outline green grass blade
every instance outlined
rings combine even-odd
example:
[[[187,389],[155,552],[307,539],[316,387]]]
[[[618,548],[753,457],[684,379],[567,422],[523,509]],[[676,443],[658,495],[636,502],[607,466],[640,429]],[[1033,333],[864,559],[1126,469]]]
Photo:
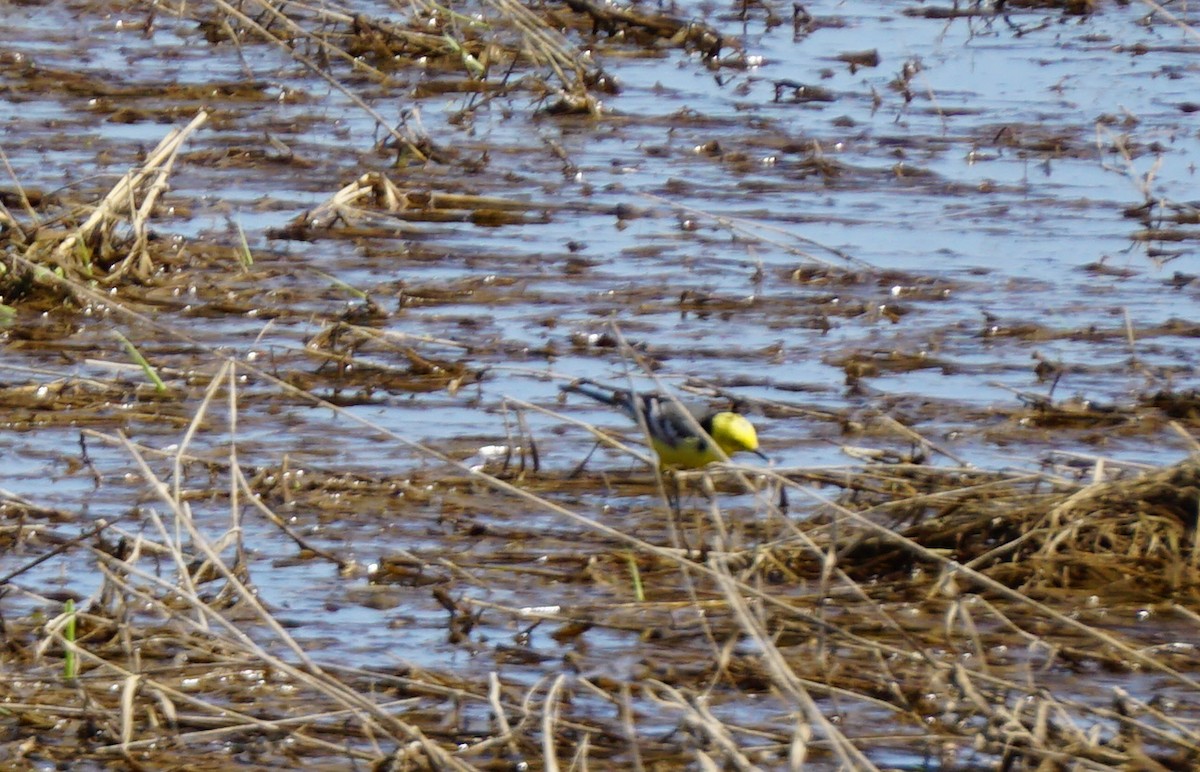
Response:
[[[240,223],[235,223],[239,239],[239,244],[237,253],[237,257],[244,271],[248,271],[254,264],[253,256],[244,231]]]
[[[645,594],[644,589],[640,575],[640,572],[635,555],[630,551],[626,556],[629,568],[634,591],[635,597],[638,602],[645,602]]]
[[[63,674],[65,680],[74,680],[78,674],[78,664],[74,647],[76,639],[76,612],[73,600],[69,599],[64,604],[67,620],[63,636],[69,644],[65,648]]]
[[[121,332],[114,330],[113,333],[122,344],[126,351],[136,364],[140,366],[148,379],[154,384],[157,393],[162,394],[167,392],[167,387],[151,364],[146,360],[138,350]]]

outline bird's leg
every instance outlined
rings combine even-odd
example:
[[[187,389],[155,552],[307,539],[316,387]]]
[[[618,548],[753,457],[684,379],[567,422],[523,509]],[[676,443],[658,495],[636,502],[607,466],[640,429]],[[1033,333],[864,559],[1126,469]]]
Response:
[[[589,452],[585,457],[572,471],[568,476],[567,479],[574,479],[581,475],[586,465],[594,453],[602,445],[598,440]]]
[[[722,518],[713,477],[707,472],[703,472],[700,486],[704,496],[708,503],[710,512],[710,518],[719,538],[720,548],[726,551],[730,550],[730,539]],[[698,511],[697,518],[698,528],[703,530],[706,524],[705,520]],[[710,542],[702,531],[702,544],[707,546]],[[706,555],[701,555],[702,559],[706,559]]]
[[[671,524],[675,539],[683,550],[686,559],[693,560],[693,550],[687,538],[687,532],[683,525],[683,517],[681,504],[683,489],[683,482],[679,473],[673,470],[668,470],[664,472],[670,479],[670,487],[666,490],[668,502],[670,508]]]
[[[506,440],[504,458],[500,472],[505,475],[508,471],[513,459],[514,447],[516,447],[516,441],[514,440],[513,429],[510,423],[508,402],[505,399],[502,403],[502,413],[505,431]]]
[[[521,437],[521,461],[519,473],[523,476],[526,462],[526,453],[528,453],[533,473],[540,472],[540,459],[535,440],[527,422],[525,413],[522,409],[517,411],[517,422]]]

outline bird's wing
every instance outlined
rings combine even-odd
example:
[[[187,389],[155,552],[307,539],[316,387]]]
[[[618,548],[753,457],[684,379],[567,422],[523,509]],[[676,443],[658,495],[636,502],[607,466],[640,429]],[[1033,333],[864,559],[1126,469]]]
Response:
[[[586,379],[579,379],[571,383],[560,387],[562,391],[582,394],[604,404],[617,408],[637,422],[639,411],[644,418],[651,437],[671,447],[678,447],[689,440],[698,443],[697,449],[703,451],[707,444],[704,438],[697,434],[693,421],[699,423],[707,433],[711,430],[711,416],[706,416],[688,407],[683,407],[667,397],[656,393],[634,393],[628,390],[609,386]],[[686,415],[685,411],[691,414],[691,419]]]
[[[702,452],[707,445],[707,441],[694,428],[697,421],[704,428],[704,420],[693,413],[690,417],[684,413],[684,409],[674,402],[658,395],[643,395],[642,401],[647,425],[651,436],[673,447],[677,447],[689,441],[697,443],[696,449]]]

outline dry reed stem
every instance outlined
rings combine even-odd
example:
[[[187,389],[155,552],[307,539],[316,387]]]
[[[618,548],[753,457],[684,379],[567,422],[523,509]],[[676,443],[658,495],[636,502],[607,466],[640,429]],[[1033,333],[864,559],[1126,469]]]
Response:
[[[383,72],[367,63],[360,57],[355,57],[340,47],[332,44],[327,37],[309,30],[282,11],[273,3],[266,0],[250,0],[246,4],[259,9],[266,15],[283,24],[286,29],[295,36],[309,41],[318,47],[323,55],[338,58],[357,72],[365,72],[381,82],[387,82],[391,79]],[[334,4],[324,7],[311,6],[305,7],[299,4],[282,4],[291,6],[313,15],[314,20],[326,24],[331,23],[343,26],[352,26],[358,17],[351,10],[342,10]],[[241,10],[234,8],[222,0],[216,0],[217,5],[228,17],[233,18],[244,24],[248,18]],[[248,25],[258,31],[263,28],[255,22]],[[271,43],[276,43],[278,39],[271,39]]]
[[[40,227],[40,217],[30,201],[26,192],[10,162],[6,153],[0,147],[0,161],[13,184],[22,206],[30,220],[34,230]],[[23,243],[27,237],[25,231],[11,214],[5,205],[0,202],[0,223],[13,230],[17,237],[18,243]]]
[[[558,79],[564,93],[584,98],[589,113],[597,117],[601,112],[600,101],[589,94],[587,84],[609,78],[591,62],[590,56],[575,49],[561,33],[522,5],[512,0],[482,0],[505,18],[512,21],[520,32],[524,39],[523,51],[536,64],[542,64],[550,68]],[[568,76],[566,71],[571,71],[574,76]]]
[[[796,705],[809,724],[820,729],[821,733],[830,744],[834,753],[847,769],[879,770],[845,734],[831,723],[817,704],[766,631],[759,616],[751,612],[744,594],[738,588],[732,575],[719,569],[716,574],[722,592],[736,616],[742,633],[752,638],[758,646],[774,685]]]
[[[491,487],[555,513],[593,532],[635,547],[638,551],[677,566],[680,576],[710,579],[724,594],[726,607],[733,611],[738,621],[738,628],[753,636],[766,654],[765,661],[774,684],[782,684],[791,704],[822,712],[807,692],[815,689],[810,681],[801,678],[794,672],[793,665],[764,634],[764,623],[768,614],[847,644],[859,645],[864,650],[904,658],[923,651],[922,643],[914,638],[905,641],[905,646],[895,646],[862,636],[820,617],[806,613],[791,600],[777,597],[749,584],[746,578],[734,578],[726,561],[741,557],[740,553],[714,554],[709,565],[701,567],[688,562],[683,551],[665,549],[636,539],[528,491],[456,463],[434,450],[382,428],[251,367],[223,360],[224,364],[213,383],[228,382],[237,371],[244,370],[275,384],[277,388],[312,404],[319,404],[376,433],[392,436],[396,441],[458,469],[466,477],[482,481]],[[1006,708],[1003,690],[1029,691],[1030,685],[988,675],[986,667],[975,673],[928,659],[925,663],[930,677],[956,678],[965,693],[974,694],[981,704],[977,709],[999,722],[993,740],[1022,744],[1022,751],[1049,759],[1063,759],[1066,755],[1052,746],[1068,736],[1073,744],[1086,740],[1063,711],[1086,711],[1098,715],[1093,707],[1072,705],[1061,701],[1038,702],[1030,715]],[[948,576],[966,580],[1028,609],[1037,615],[1078,631],[1090,639],[1112,647],[1128,659],[1156,669],[1190,688],[1196,688],[1195,680],[1182,677],[1173,669],[1163,667],[1147,654],[1132,650],[1118,638],[1103,634],[1092,626],[1079,622],[1074,624],[1060,613],[998,583],[989,583],[988,578],[934,551],[876,525],[867,519],[875,510],[857,514],[820,498],[824,508],[837,513],[839,522],[865,529],[902,548],[920,560],[943,568]],[[873,602],[872,593],[863,585],[839,573],[840,568],[831,556],[830,545],[839,542],[837,530],[828,527],[825,532],[831,540],[823,543],[813,540],[803,547],[824,561],[822,570],[829,584],[821,593],[835,590],[834,581],[867,602]],[[982,651],[978,620],[960,604],[952,603],[946,616],[946,635],[955,636],[958,628],[966,629],[969,648],[977,652]],[[190,522],[182,502],[178,501],[181,492],[178,484],[170,486],[149,475],[147,480],[176,514],[177,522],[185,533]],[[1090,501],[1103,502],[1112,491],[1111,484],[1093,483],[1097,487],[1087,494],[1074,495],[1053,509],[1061,519]],[[379,732],[387,736],[387,722],[377,717],[365,718],[372,712],[354,700],[347,699],[336,685],[330,694],[350,704],[367,732]],[[541,716],[543,729],[558,735],[563,725],[557,713],[562,703],[548,694],[537,713]],[[1104,760],[1113,758],[1111,749],[1088,748],[1080,743],[1078,754]],[[1040,638],[1026,632],[1018,620],[997,610],[996,615],[1036,643]],[[855,741],[845,738],[843,742],[834,739],[832,748],[848,754],[853,752]],[[248,591],[226,567],[226,581],[242,595]],[[716,507],[709,514],[720,529],[727,517]],[[120,570],[132,573],[143,581],[152,582],[153,578],[121,564]],[[184,445],[189,445],[204,406],[189,428]],[[175,551],[182,551],[182,537],[165,538]],[[806,491],[802,486],[780,477],[778,484]],[[872,470],[865,474],[880,480],[887,479],[884,471]],[[125,584],[124,589],[134,597],[149,598],[144,594]],[[120,304],[101,296],[98,301],[122,310]],[[203,618],[211,622],[219,619],[210,611],[203,611]],[[217,565],[211,548],[198,547]],[[797,756],[806,752],[810,742],[805,738],[802,749],[793,751]],[[182,451],[174,459],[177,472],[184,457]],[[789,542],[781,540],[769,545],[776,550]],[[892,615],[879,611],[879,619],[886,623]],[[236,455],[230,455],[228,468],[236,468]],[[203,602],[198,597],[192,604],[199,613]],[[1180,738],[1169,737],[1166,741],[1180,747]],[[747,572],[759,564],[752,558],[747,564]],[[916,474],[920,469],[896,470],[901,473]],[[869,695],[847,692],[858,699],[866,699]],[[231,416],[231,433],[236,433],[236,420]],[[932,500],[930,494],[917,494],[925,502]],[[249,648],[248,655],[262,656],[257,649]],[[230,410],[236,412],[236,404],[231,393]],[[167,592],[173,585],[161,584],[160,591]],[[793,743],[805,733],[797,729]],[[749,602],[757,603],[760,609],[750,610]],[[145,474],[148,468],[144,461],[138,461]],[[801,711],[811,725],[812,717]],[[274,666],[278,659],[265,659]],[[758,474],[763,474],[763,469],[751,469]],[[925,473],[935,480],[937,473]],[[550,754],[556,748],[551,739]],[[723,662],[726,655],[719,655],[718,660]],[[187,337],[171,330],[179,338]],[[206,393],[205,406],[211,398]],[[995,485],[987,482],[981,488]]]
[[[942,632],[951,642],[966,640],[962,650],[973,655],[980,664],[977,673],[956,664],[952,666],[930,661],[921,640],[896,622],[876,588],[855,580],[843,570],[840,544],[850,524],[879,536],[879,531],[835,508],[836,516],[818,537],[812,532],[801,534],[794,524],[784,520],[793,531],[793,535],[753,549],[734,551],[730,514],[723,511],[715,498],[710,501],[708,517],[721,537],[721,552],[711,551],[709,565],[699,569],[688,562],[691,550],[661,548],[610,530],[605,532],[599,523],[575,511],[552,505],[550,501],[468,468],[464,473],[499,490],[555,513],[593,533],[621,539],[623,544],[676,566],[690,608],[703,608],[696,581],[703,578],[715,584],[724,595],[722,606],[734,615],[736,629],[756,642],[772,684],[795,709],[795,730],[792,734],[791,764],[802,763],[810,748],[816,746],[809,734],[814,726],[821,726],[825,708],[814,701],[811,693],[835,694],[865,701],[873,696],[805,680],[795,670],[799,663],[789,659],[768,633],[770,623],[781,620],[815,631],[822,638],[821,653],[829,657],[830,641],[851,641],[879,655],[909,656],[921,652],[931,683],[939,678],[951,679],[991,724],[978,736],[992,748],[1008,747],[1049,762],[1075,762],[1083,768],[1099,768],[1123,763],[1151,768],[1152,760],[1139,756],[1136,746],[1119,751],[1100,746],[1075,717],[1080,714],[1102,717],[1120,724],[1124,730],[1156,734],[1165,742],[1194,750],[1186,738],[1195,736],[1190,727],[1177,721],[1172,725],[1181,736],[1170,735],[1152,724],[1123,717],[1117,709],[1107,713],[1085,704],[1074,704],[1043,695],[1034,695],[1035,685],[993,675],[1000,670],[989,667],[981,628],[990,620],[975,612],[957,596],[947,606]],[[234,376],[238,371],[231,359],[222,359],[222,364],[186,430],[178,452],[172,457],[174,474],[168,482],[156,478],[134,444],[121,440],[127,452],[132,452],[150,485],[175,516],[174,533],[155,512],[150,517],[163,543],[135,541],[132,558],[125,562],[97,555],[110,584],[167,617],[179,621],[183,614],[165,600],[180,593],[178,586],[167,583],[152,584],[158,594],[149,593],[129,582],[128,575],[151,584],[151,575],[129,568],[145,551],[171,555],[192,616],[187,629],[206,630],[211,636],[218,620],[234,626],[235,621],[211,608],[211,604],[198,596],[189,566],[191,556],[184,551],[190,538],[192,549],[205,557],[223,577],[229,587],[244,599],[254,594],[240,574],[242,541],[240,520],[245,497],[251,495],[251,487],[240,468],[235,447],[238,407]],[[182,481],[183,464],[191,458],[183,453],[193,441],[219,387],[228,381],[230,454],[223,465],[229,473],[230,524],[225,536],[212,542],[197,539],[189,508],[183,498]],[[777,556],[762,554],[762,549],[782,550],[799,544],[803,553],[820,560],[820,574],[815,595],[822,598],[839,594],[856,598],[872,613],[855,621],[888,624],[904,645],[886,647],[868,637],[853,638],[851,625],[841,627],[823,613],[809,615],[792,602],[772,597],[769,592],[751,583],[764,564]],[[295,658],[307,667],[302,648],[292,649],[286,658],[273,656],[263,647],[241,639],[226,630],[222,644],[237,652],[229,655],[232,663],[236,656],[251,657],[273,667],[277,667],[321,692],[326,697],[348,707],[336,712],[311,714],[303,719],[315,723],[323,716],[348,717],[358,723],[373,752],[353,751],[359,758],[372,759],[381,755],[375,734],[394,738],[404,752],[415,746],[406,742],[406,728],[384,718],[397,703],[376,704],[363,694],[347,695],[355,691],[352,685],[330,677],[327,670],[307,674],[296,669],[286,670],[286,659]],[[123,670],[88,652],[85,646],[64,641],[60,632],[66,617],[59,617],[46,625],[47,640],[38,652],[45,652],[50,642],[67,648],[117,679],[121,694],[116,708],[99,705],[90,713],[117,728],[118,743],[105,747],[105,752],[120,756],[155,741],[134,739],[135,698],[140,689],[157,690],[165,713],[177,715],[173,700],[203,708],[214,719],[231,717],[228,711],[214,702],[186,703],[161,679],[148,678],[133,669]],[[1051,562],[1062,548],[1077,544],[1091,526],[1085,519],[1107,505],[1124,487],[1098,481],[1050,507],[1044,526],[1035,520],[1026,533],[985,554],[993,560],[1002,554],[1019,553],[1028,542],[1041,543],[1041,556]],[[683,689],[657,681],[652,685],[670,698],[666,702],[685,713],[687,720],[708,738],[709,748],[696,750],[695,763],[706,768],[718,768],[713,749],[721,751],[720,762],[746,769],[750,763],[732,726],[719,721],[704,703],[699,703]],[[538,707],[533,706],[532,689],[527,697],[522,724],[528,716],[540,718],[543,763],[549,768],[557,766],[567,730],[575,730],[561,715],[574,693],[565,687],[565,676],[559,675]],[[976,568],[985,564],[978,559],[965,563],[949,559],[939,552],[921,546],[916,540],[901,538],[894,543],[918,560],[943,567],[947,578],[946,589],[959,577],[997,593],[996,587],[982,582]],[[921,493],[880,505],[860,514],[863,519],[903,506],[921,508],[943,499],[959,499],[967,503],[981,490]],[[1050,645],[1031,631],[1011,610],[1006,612],[993,605],[984,608],[997,623],[1021,635],[1033,646]],[[515,749],[521,725],[514,729],[507,725],[499,695],[501,684],[497,676],[487,696],[503,728],[496,739]],[[862,742],[838,732],[831,736],[823,738],[846,765],[857,764]],[[161,191],[171,164],[169,159],[146,182],[148,191],[133,217],[135,235],[139,216],[144,229],[148,202]],[[323,405],[373,431],[381,431],[377,425],[336,408],[308,392],[274,381],[276,387],[309,404]],[[638,738],[627,684],[622,685],[622,716],[631,753],[640,765]],[[729,670],[732,641],[719,647],[715,639],[729,631],[724,627],[719,634],[705,618],[702,631],[714,649],[717,672]],[[235,714],[236,726],[211,731],[227,733],[295,726],[295,721],[257,721]],[[465,762],[437,755],[440,747],[420,736],[415,743],[430,759],[447,766]],[[1027,594],[1015,591],[1004,597],[1040,616],[1047,607],[1032,600]],[[392,433],[393,438],[430,458],[448,461],[444,455]],[[344,747],[335,743],[308,737],[302,731],[297,734],[303,743],[333,751]],[[221,556],[227,546],[235,547],[240,555],[231,568]],[[783,520],[772,504],[759,500],[756,506],[775,520]],[[1010,701],[1004,689],[1032,696],[1026,703]],[[855,479],[887,480],[887,474],[871,472]],[[1152,660],[1153,651],[1143,650],[1141,659],[1131,658],[1143,665]],[[259,619],[271,619],[270,612],[260,606],[253,608]],[[466,579],[466,571],[447,561],[442,562]],[[1182,543],[1167,543],[1164,548],[1183,553]],[[1090,639],[1111,646],[1110,639],[1088,634]],[[281,629],[274,632],[282,641],[295,645]],[[1012,485],[1011,479],[974,487]],[[1150,532],[1151,549],[1159,548],[1158,536]],[[1094,631],[1096,627],[1080,623],[1077,631]],[[101,298],[105,306],[120,308],[120,304]],[[881,665],[877,673],[891,677],[886,665]],[[131,188],[127,198],[131,208],[136,196]],[[186,741],[198,738],[198,733],[181,735]],[[130,264],[122,263],[115,276],[130,268]],[[1193,540],[1191,558],[1194,566],[1197,550]],[[1121,699],[1122,710],[1136,701]],[[779,480],[779,484],[798,487],[794,481]],[[738,565],[745,566],[736,578],[733,572]],[[1115,647],[1128,658],[1130,649]],[[264,374],[251,367],[240,370]],[[1193,687],[1196,681],[1188,680],[1182,684]],[[884,702],[892,710],[898,709],[894,703]],[[586,760],[586,744],[579,751]],[[651,609],[650,604],[640,604],[640,609]],[[1062,617],[1049,617],[1062,624]],[[903,481],[898,477],[892,479],[898,485]],[[177,339],[185,337],[172,330]],[[476,699],[484,699],[483,695],[471,695]],[[259,508],[266,515],[270,509]]]
[[[1145,655],[1114,636],[1099,630],[1062,613],[977,571],[873,522],[863,515],[836,504],[813,491],[801,488],[787,481],[808,497],[837,510],[846,519],[882,537],[884,541],[898,546],[927,562],[942,568],[947,576],[965,579],[981,588],[1028,608],[1066,627],[1071,628],[1096,641],[1119,651],[1129,659],[1170,677],[1190,689],[1200,690],[1200,681]]]
[[[522,216],[541,217],[558,210],[585,211],[604,209],[600,206],[584,203],[534,202],[510,198],[401,188],[382,172],[368,172],[339,189],[328,199],[314,208],[299,215],[276,233],[282,238],[312,238],[314,234],[331,233],[339,223],[353,233],[359,229],[378,230],[391,234],[424,233],[422,222],[465,221],[504,222],[522,223]]]
[[[57,629],[46,630],[51,640],[63,647],[71,647],[80,660],[92,664],[98,671],[110,673],[122,682],[140,679],[145,686],[155,689],[179,703],[189,705],[220,719],[225,725],[222,729],[226,730],[271,729],[274,723],[232,709],[226,705],[218,705],[174,688],[164,681],[134,672],[110,660],[104,659],[83,647],[65,640]],[[130,740],[121,742],[115,745],[92,748],[91,752],[104,755],[110,753],[121,754],[135,748],[141,748],[162,742],[161,738],[156,737],[138,741]],[[292,731],[291,735],[300,744],[329,751],[348,752],[344,746],[319,739],[298,731]],[[127,586],[124,591],[153,604],[155,599]],[[94,704],[89,711],[97,709]],[[182,735],[176,739],[185,739]]]
[[[303,671],[264,651],[235,625],[210,611],[207,605],[197,599],[193,606],[221,623],[225,630],[260,658],[282,671],[318,690],[354,712],[368,725],[373,725],[386,736],[403,737],[416,741],[428,756],[451,769],[465,768],[434,743],[430,742],[420,730],[379,709],[376,703],[328,677],[307,655],[299,645],[261,604],[254,593],[227,567],[205,537],[195,528],[186,504],[171,497],[169,488],[157,478],[131,444],[125,443],[126,452],[134,459],[148,485],[176,515],[176,522],[182,524],[191,539],[242,600],[253,609],[258,617],[292,652],[302,664]]]
[[[212,0],[227,15],[236,19],[264,39],[307,68],[310,72],[330,85],[371,118],[413,157],[423,162],[429,160],[425,153],[419,149],[420,140],[411,134],[402,134],[376,110],[363,99],[309,58],[254,20],[223,0]],[[269,3],[258,0],[256,4],[286,18]],[[352,62],[354,57],[345,54]]]
[[[415,738],[428,756],[449,768],[464,768],[422,737],[420,732],[384,712],[376,705],[327,677],[309,661],[303,651],[257,602],[253,593],[238,580],[193,526],[185,504],[170,496],[170,488],[156,478],[132,446],[126,448],[138,463],[147,481],[159,494],[160,499],[175,513],[176,521],[243,600],[256,610],[260,619],[275,631],[277,638],[287,643],[309,672],[300,671],[265,651],[243,634],[238,626],[227,621],[196,596],[194,591],[185,591],[133,566],[120,563],[121,570],[159,587],[166,593],[183,600],[198,614],[193,623],[198,631],[208,631],[207,621],[216,621],[231,638],[232,645],[244,647],[251,656],[334,699],[346,710],[374,725],[387,736],[393,736],[393,730],[399,730],[401,736]],[[121,591],[155,605],[155,598],[127,584],[115,574],[108,574]],[[75,647],[88,661],[112,669],[116,666]],[[172,551],[179,554],[180,540],[171,538],[160,528]],[[134,746],[127,733],[123,733],[120,748],[125,751]],[[180,695],[164,684],[155,684],[175,699],[182,699]],[[53,640],[63,642],[53,623],[47,630]],[[188,698],[188,704],[204,708],[208,703]],[[268,722],[252,721],[247,726],[268,727]],[[128,672],[116,667],[119,677],[134,677]],[[113,560],[104,553],[95,553],[102,561]],[[178,618],[170,609],[162,609],[167,616]],[[187,561],[179,557],[176,565],[185,566]],[[213,711],[231,713],[214,705]],[[186,568],[181,568],[180,576],[186,575]]]
[[[182,527],[210,561],[238,591],[239,595],[257,609],[260,618],[275,629],[277,635],[291,646],[293,651],[310,670],[320,673],[307,659],[304,653],[253,598],[253,593],[239,582],[224,565],[217,554],[193,527],[187,505],[171,494],[178,494],[178,486],[172,491],[156,479],[134,448],[126,442],[126,448],[139,464],[145,477],[176,516],[176,523]],[[206,617],[221,622],[224,628],[243,644],[249,646],[257,657],[302,680],[310,678],[267,654],[242,635],[236,626],[231,625],[211,611],[206,604],[196,598],[194,589],[185,588],[183,595],[198,614],[196,622],[200,630],[207,630]],[[152,518],[159,523],[159,530],[169,551],[175,555],[180,577],[187,579],[188,571],[180,550],[183,542],[177,537],[171,538],[153,511]],[[189,432],[189,437],[200,420],[216,386],[223,382],[219,376],[213,382]],[[127,565],[122,565],[122,569],[154,583],[159,583],[165,591],[172,589],[166,583]],[[345,700],[343,695],[343,703],[357,710],[361,710],[363,701],[356,699]],[[336,693],[328,684],[323,684],[327,694]],[[431,751],[431,757],[439,757],[438,751]],[[227,362],[222,370],[233,370]],[[391,723],[390,717],[384,716],[385,723]],[[125,587],[126,592],[133,592],[132,588]],[[173,592],[179,594],[179,588],[174,588]],[[149,600],[144,594],[137,594]]]
[[[721,757],[727,766],[747,772],[758,768],[742,752],[737,742],[731,735],[727,726],[713,715],[702,698],[689,699],[675,687],[660,681],[652,680],[645,684],[649,697],[661,706],[682,714],[682,722],[688,729],[702,733],[712,744],[722,752]],[[697,759],[702,761],[702,766],[712,766],[715,770],[720,768],[707,759]],[[703,750],[697,749],[694,753],[703,754]]]
[[[542,762],[546,772],[555,772],[559,769],[555,744],[555,739],[557,735],[556,727],[560,705],[559,696],[567,676],[560,673],[554,680],[546,695],[541,712],[542,718]]]
[[[129,218],[134,236],[134,241],[127,254],[108,274],[106,279],[114,280],[131,271],[140,278],[145,278],[152,268],[146,246],[148,218],[158,198],[167,188],[167,179],[184,142],[206,122],[208,115],[202,109],[185,127],[171,130],[159,143],[140,167],[125,174],[100,202],[87,220],[59,243],[53,253],[53,260],[67,271],[70,277],[87,275],[89,266],[81,265],[76,252],[81,248],[89,252],[113,250],[117,246],[112,241],[112,230],[117,222]]]
[[[1177,27],[1187,36],[1200,43],[1200,33],[1191,25],[1184,21],[1168,10],[1155,0],[1140,0],[1144,5],[1150,8],[1153,12],[1166,18],[1169,22]]]
[[[1040,755],[1047,759],[1067,759],[1068,755],[1053,749],[1045,749],[1045,744],[1059,741],[1057,735],[1052,736],[1044,729],[1038,729],[1038,726],[1046,726],[1046,709],[1051,705],[1045,704],[1042,711],[1034,716],[1034,725],[1032,729],[1021,729],[1025,724],[1025,719],[1013,713],[998,711],[994,713],[1001,722],[1002,734],[996,737],[1008,737],[1010,742],[1020,742],[1024,748],[1023,753]],[[736,609],[742,609],[739,615],[744,619],[740,624],[743,628],[761,629],[761,623],[753,622],[740,599],[740,593],[734,590],[731,598],[738,598],[731,601]],[[1098,753],[1097,758],[1103,759],[1115,758],[1110,751],[1102,752],[1081,748],[1073,751],[1077,755]],[[787,669],[781,672],[776,672],[776,678],[786,678]],[[971,680],[972,676],[968,676],[960,672],[960,681]],[[964,618],[968,626],[973,626],[973,622]],[[986,704],[991,705],[990,695],[986,700]],[[985,677],[985,674],[977,674],[972,677]],[[1016,687],[1016,684],[1008,684],[1008,688]],[[546,723],[546,713],[541,713]],[[784,662],[785,668],[791,666]],[[974,646],[979,647],[978,641]],[[552,722],[553,727],[558,724]],[[761,640],[759,645],[764,646]],[[1056,711],[1064,708],[1055,708]]]

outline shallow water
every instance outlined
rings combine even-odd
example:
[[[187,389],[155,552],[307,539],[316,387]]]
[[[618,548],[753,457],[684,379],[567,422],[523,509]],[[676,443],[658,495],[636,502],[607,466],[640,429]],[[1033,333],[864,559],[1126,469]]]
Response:
[[[140,32],[141,6],[0,6],[0,142],[16,179],[26,188],[100,190],[203,104],[215,116],[185,149],[156,231],[233,246],[240,225],[255,255],[254,274],[239,279],[236,264],[207,266],[191,281],[228,292],[226,312],[209,291],[174,293],[153,319],[199,344],[193,349],[123,319],[87,324],[45,347],[24,345],[21,330],[41,323],[22,311],[5,338],[6,366],[43,368],[48,376],[6,371],[7,385],[112,370],[79,366],[80,358],[127,363],[107,327],[117,325],[158,365],[210,373],[225,353],[277,372],[314,373],[321,363],[305,345],[367,293],[387,312],[372,328],[390,334],[435,337],[458,345],[419,349],[486,371],[484,381],[451,393],[379,389],[348,411],[388,431],[471,460],[482,447],[506,442],[502,399],[513,396],[611,429],[631,428],[581,399],[558,400],[556,376],[621,381],[630,367],[611,347],[588,344],[613,321],[658,364],[665,383],[699,377],[743,396],[846,417],[880,409],[979,468],[1037,469],[1049,453],[1067,451],[1159,465],[1185,456],[1186,444],[1160,421],[1119,431],[1023,425],[1015,392],[1049,393],[1033,370],[1039,358],[1064,368],[1053,395],[1130,408],[1148,392],[1193,388],[1200,339],[1191,326],[1199,285],[1172,277],[1195,270],[1195,226],[1163,224],[1184,232],[1180,241],[1145,240],[1126,208],[1187,202],[1193,195],[1200,137],[1187,104],[1194,98],[1194,39],[1138,4],[1101,3],[1101,12],[1077,18],[1049,10],[1016,10],[1003,17],[945,20],[918,17],[928,3],[807,2],[811,31],[736,19],[736,8],[677,3],[678,15],[704,14],[744,51],[749,67],[711,70],[696,56],[665,47],[658,58],[627,55],[637,47],[597,39],[595,56],[623,85],[600,119],[535,114],[533,98],[517,91],[460,120],[461,95],[411,98],[411,88],[439,74],[404,73],[394,88],[365,85],[361,93],[391,121],[403,116],[467,162],[395,169],[372,119],[271,47],[209,46],[191,22],[160,11],[150,36]],[[487,673],[492,659],[473,660],[445,641],[444,615],[422,587],[387,588],[340,580],[329,564],[289,560],[296,550],[266,523],[250,521],[247,532],[261,596],[298,625],[295,634],[332,659],[377,653]],[[238,455],[244,465],[293,464],[361,474],[438,478],[444,467],[325,410],[277,399],[271,385],[250,377],[237,412]],[[529,201],[525,224],[417,223],[406,236],[277,240],[276,230],[367,171],[382,171],[402,186]],[[88,519],[125,513],[139,482],[125,451],[92,442],[89,453],[104,485],[77,468],[79,426],[14,416],[0,468],[7,491]],[[292,525],[365,566],[398,549],[436,551],[461,518],[475,519],[493,535],[468,550],[501,553],[507,521],[569,541],[574,527],[522,505],[464,514],[436,501],[397,513],[387,501],[368,510],[292,511]],[[765,448],[783,468],[850,464],[842,444],[908,448],[899,437],[848,435],[837,421],[757,417]],[[109,405],[100,429],[166,449],[179,441],[196,402],[190,399],[172,424],[132,403]],[[547,469],[569,471],[592,447],[586,432],[531,412],[527,421]],[[474,587],[473,597],[519,608],[557,602],[532,582],[528,587]],[[52,581],[89,594],[92,580],[52,561],[21,579],[30,588]],[[75,89],[30,89],[27,62],[88,78]],[[645,498],[582,496],[583,506],[621,526],[620,509],[638,510]],[[229,439],[223,416],[196,437],[196,451],[222,458]],[[197,520],[223,529],[228,505],[217,499],[195,503]],[[828,90],[832,101],[799,102],[786,80]],[[605,633],[590,642],[621,657],[636,641]],[[852,69],[838,54],[877,49],[880,65]],[[376,348],[360,355],[394,368],[404,362],[394,349]],[[627,470],[631,462],[602,451],[589,468]],[[851,389],[845,371],[853,361],[872,365]],[[825,264],[838,270],[830,281],[800,270]],[[514,630],[494,620],[485,635],[507,639]],[[128,123],[107,120],[121,108],[139,111]],[[0,563],[8,571],[29,557],[11,552]],[[236,99],[229,84],[256,83]]]

